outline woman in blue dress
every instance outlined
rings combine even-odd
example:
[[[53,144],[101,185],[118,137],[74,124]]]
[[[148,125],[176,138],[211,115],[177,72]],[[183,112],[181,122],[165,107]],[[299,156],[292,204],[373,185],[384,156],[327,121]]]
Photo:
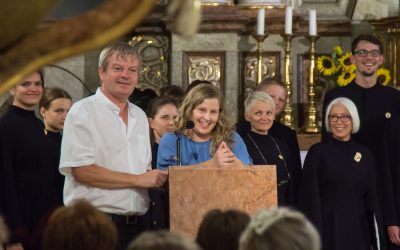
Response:
[[[251,164],[251,160],[244,143],[241,137],[233,130],[233,126],[229,124],[225,117],[222,98],[220,92],[215,86],[208,84],[200,84],[192,89],[186,96],[178,112],[177,124],[175,133],[167,133],[161,138],[158,153],[158,160],[157,167],[160,169],[168,169],[169,166],[182,165],[221,166],[242,166]],[[177,154],[177,148],[180,148],[180,154]]]

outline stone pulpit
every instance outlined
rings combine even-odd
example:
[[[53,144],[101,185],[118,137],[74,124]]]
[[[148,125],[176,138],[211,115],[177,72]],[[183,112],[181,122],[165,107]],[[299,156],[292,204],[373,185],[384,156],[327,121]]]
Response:
[[[199,226],[204,215],[211,209],[218,208],[223,210],[230,209],[235,209],[247,212],[252,215],[261,208],[277,207],[277,195],[276,172],[275,165],[262,165],[256,166],[236,168],[210,167],[202,167],[180,166],[170,167],[169,174],[170,225],[171,231],[183,232],[195,238]]]

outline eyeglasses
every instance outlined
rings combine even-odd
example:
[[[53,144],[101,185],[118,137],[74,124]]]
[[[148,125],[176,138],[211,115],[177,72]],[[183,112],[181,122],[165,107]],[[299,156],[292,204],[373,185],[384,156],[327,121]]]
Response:
[[[343,122],[347,122],[351,120],[351,116],[349,115],[344,115],[340,116],[336,115],[328,115],[328,120],[332,122],[336,122],[340,119]]]
[[[355,51],[354,54],[359,56],[362,57],[367,57],[369,53],[372,57],[377,57],[381,55],[381,51],[379,50],[370,50],[372,51],[364,50],[357,50],[359,51]]]

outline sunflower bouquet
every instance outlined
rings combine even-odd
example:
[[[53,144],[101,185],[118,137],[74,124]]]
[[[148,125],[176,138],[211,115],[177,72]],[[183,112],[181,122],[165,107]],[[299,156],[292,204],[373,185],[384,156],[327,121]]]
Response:
[[[356,76],[355,71],[356,68],[354,64],[352,64],[350,59],[352,54],[351,52],[343,53],[341,46],[335,46],[333,53],[329,56],[323,55],[317,58],[316,66],[318,71],[324,76],[336,82],[338,86],[345,86],[349,84]],[[378,82],[383,85],[387,85],[391,79],[390,75],[390,71],[384,68],[377,69]]]

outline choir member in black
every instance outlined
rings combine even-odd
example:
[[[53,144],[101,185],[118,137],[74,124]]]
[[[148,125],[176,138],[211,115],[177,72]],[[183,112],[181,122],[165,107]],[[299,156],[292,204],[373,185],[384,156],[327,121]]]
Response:
[[[374,222],[374,216],[380,223],[377,205],[375,180],[374,173],[374,159],[371,151],[351,138],[351,133],[357,133],[360,126],[360,119],[355,105],[349,98],[336,98],[329,104],[326,111],[325,122],[327,130],[331,135],[331,139],[327,142],[317,143],[310,148],[306,157],[302,174],[302,179],[299,194],[299,202],[298,206],[315,225],[321,234],[323,250],[361,250],[374,249],[381,242],[377,242],[377,228]]]
[[[351,61],[356,67],[356,76],[353,82],[346,86],[336,88],[327,93],[324,99],[323,110],[326,110],[327,105],[334,99],[338,97],[346,97],[352,100],[357,107],[360,119],[360,128],[358,132],[352,136],[354,140],[368,147],[373,153],[375,160],[375,169],[378,192],[379,205],[381,204],[384,217],[384,222],[390,235],[392,230],[398,230],[400,225],[400,221],[397,217],[393,202],[394,196],[392,179],[389,166],[383,164],[386,160],[382,152],[384,142],[382,134],[387,123],[393,120],[398,120],[400,116],[400,92],[392,87],[384,86],[378,83],[376,74],[377,70],[383,63],[383,45],[377,38],[371,35],[360,35],[353,40]],[[330,136],[325,132],[325,124],[323,124],[322,133],[322,141],[326,142],[330,140]],[[396,146],[392,145],[387,149],[394,150]],[[394,249],[400,249],[400,247],[393,245]]]
[[[62,205],[63,203],[63,198],[64,176],[59,173],[59,162],[62,136],[61,132],[64,126],[65,119],[68,112],[72,104],[72,99],[68,92],[62,89],[58,88],[47,88],[44,92],[42,97],[39,103],[40,114],[43,120],[45,126],[44,131],[45,134],[48,138],[51,145],[55,151],[53,169],[55,172],[55,183],[57,195],[59,198],[59,204]]]
[[[175,101],[171,99],[163,97],[157,97],[150,102],[146,113],[148,117],[150,129],[150,140],[152,144],[152,168],[157,170],[157,158],[158,148],[161,136],[166,132],[170,132],[174,130],[175,126],[175,121],[177,117],[177,107]],[[164,187],[159,189],[149,189],[150,204],[149,209],[145,215],[145,222],[146,230],[168,229],[169,225],[168,221],[169,215],[168,190]]]
[[[270,135],[269,130],[274,122],[276,109],[273,99],[267,94],[261,91],[257,91],[250,94],[245,101],[245,119],[251,124],[251,130],[242,136],[254,165],[276,165],[277,173],[278,205],[293,205],[293,187],[291,184],[292,169],[290,152],[285,142]]]
[[[45,135],[43,123],[36,117],[34,109],[41,99],[43,88],[43,73],[35,72],[10,90],[14,98],[13,103],[0,119],[0,211],[9,227],[11,235],[9,243],[6,249],[40,249],[42,234],[48,217],[57,205],[57,198],[54,183],[54,167],[53,162],[55,153],[53,148],[49,146],[48,139]]]
[[[292,185],[294,186],[294,190],[298,190],[298,182],[301,172],[301,162],[300,151],[296,133],[294,130],[285,125],[281,123],[276,119],[273,123],[271,128],[268,130],[268,134],[285,142],[289,148],[291,156],[292,172]],[[265,78],[260,84],[257,89],[259,91],[263,91],[272,97],[275,103],[276,111],[276,117],[279,117],[284,108],[286,100],[287,93],[284,85],[279,79],[275,78]],[[244,120],[236,123],[236,129],[239,134],[242,138],[245,137],[247,132],[251,130],[250,122]]]

